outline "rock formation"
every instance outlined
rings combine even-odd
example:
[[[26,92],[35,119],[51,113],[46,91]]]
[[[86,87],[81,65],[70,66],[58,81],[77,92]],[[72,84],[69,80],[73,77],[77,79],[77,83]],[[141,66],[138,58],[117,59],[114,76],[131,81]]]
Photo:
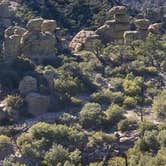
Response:
[[[162,28],[162,23],[153,23],[155,24],[151,24],[148,29],[149,32],[153,34],[161,34]]]
[[[26,96],[25,100],[27,103],[28,108],[28,112],[35,116],[40,115],[46,112],[47,112],[48,109],[50,104],[50,98],[49,96],[45,96],[37,93],[30,93]]]
[[[89,42],[91,42],[94,40],[98,39],[102,41],[104,43],[109,43],[118,40],[123,40],[123,35],[125,31],[129,30],[129,18],[126,14],[127,8],[124,6],[115,6],[117,7],[113,7],[109,12],[111,16],[112,15],[114,16],[114,20],[108,20],[104,25],[100,27],[95,31],[88,31],[82,30],[78,33],[76,35],[72,40],[69,45],[69,48],[73,51],[77,52],[83,49],[85,49]]]
[[[150,24],[150,21],[147,19],[138,19],[136,20],[135,21],[136,31],[128,31],[124,32],[124,42],[125,44],[129,44],[136,40],[145,40],[148,35],[148,28]]]
[[[37,90],[37,80],[34,78],[30,76],[26,76],[20,81],[19,86],[19,90],[21,94],[26,95],[31,92],[36,92]]]
[[[93,41],[91,40],[99,39],[99,35],[98,35],[93,31],[89,31],[83,30],[78,33],[76,35],[72,40],[69,45],[69,48],[74,51],[77,52],[83,49],[85,49],[85,46],[89,44],[87,43]]]
[[[33,19],[28,22],[26,28],[28,29],[25,29],[21,27],[9,27],[5,32],[5,40],[3,46],[3,50],[4,54],[6,57],[11,56],[16,57],[22,55],[23,55],[30,58],[35,61],[39,61],[43,59],[43,58],[52,57],[55,55],[55,51],[56,39],[54,32],[56,28],[56,22],[53,20],[44,20],[41,18],[37,18],[39,19]]]
[[[125,31],[129,30],[129,18],[126,14],[127,8],[124,6],[115,6],[109,11],[110,15],[112,15],[114,16],[114,20],[110,20],[106,21],[106,23],[102,26],[97,29],[96,32],[100,37],[103,42],[106,43],[115,41],[119,40],[123,40],[123,35]]]

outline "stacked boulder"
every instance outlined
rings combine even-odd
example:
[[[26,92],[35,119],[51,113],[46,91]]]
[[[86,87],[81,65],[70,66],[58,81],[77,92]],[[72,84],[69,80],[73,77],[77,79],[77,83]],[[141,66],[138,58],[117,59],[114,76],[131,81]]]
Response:
[[[5,32],[5,37],[3,49],[5,57],[11,56],[16,57],[22,55],[23,55],[30,58],[35,61],[38,61],[43,59],[44,58],[53,57],[55,54],[55,52],[56,38],[54,34],[56,27],[56,21],[54,20],[44,20],[41,18],[36,18],[38,19],[33,19],[28,22],[26,28],[27,29],[25,29],[21,27],[9,27]]]
[[[93,41],[94,40],[99,39],[99,35],[97,35],[94,31],[90,31],[82,30],[80,32],[76,34],[76,35],[72,40],[69,45],[69,48],[75,52],[81,51],[82,49],[86,49],[86,47],[88,44],[88,43]]]
[[[28,112],[33,115],[36,116],[40,115],[48,111],[48,109],[50,105],[50,97],[42,94],[38,93],[38,89],[37,82],[36,78],[35,78],[31,76],[26,76],[20,81],[19,86],[19,88],[18,88],[21,95],[23,95],[27,104]]]
[[[102,26],[97,29],[96,32],[100,37],[101,39],[104,43],[108,43],[119,40],[123,40],[123,35],[125,31],[129,30],[130,26],[129,25],[129,18],[126,14],[127,12],[127,8],[124,6],[115,6],[109,11],[110,15],[112,15],[114,16],[114,20],[105,21],[107,22]]]
[[[141,39],[144,40],[145,40],[148,34],[148,28],[151,23],[150,24],[150,20],[146,19],[139,19],[135,21],[135,23],[136,27]]]
[[[16,57],[20,55],[21,53],[21,45],[20,43],[22,36],[26,31],[27,30],[23,28],[18,26],[10,26],[9,28],[5,30],[5,39],[3,44],[3,48],[4,56],[11,57]]]
[[[129,44],[136,40],[145,40],[147,38],[148,34],[148,28],[150,24],[150,21],[147,19],[139,19],[135,20],[136,31],[128,31],[124,32],[124,42],[125,44]]]

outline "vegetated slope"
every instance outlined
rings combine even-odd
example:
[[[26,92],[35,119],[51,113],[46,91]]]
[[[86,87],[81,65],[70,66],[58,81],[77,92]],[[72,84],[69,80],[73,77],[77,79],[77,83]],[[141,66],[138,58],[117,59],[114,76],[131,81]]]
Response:
[[[117,5],[121,3],[116,0],[67,0],[45,0],[41,1],[37,0],[30,0],[32,1],[26,0],[22,0],[22,2],[21,2],[27,9],[31,11],[37,15],[46,18],[58,20],[57,21],[60,27],[62,27],[66,28],[72,32],[72,31],[76,31],[76,32],[85,27],[89,28],[95,25],[99,25],[103,23],[103,22],[106,18],[106,11],[108,11],[113,5]]]

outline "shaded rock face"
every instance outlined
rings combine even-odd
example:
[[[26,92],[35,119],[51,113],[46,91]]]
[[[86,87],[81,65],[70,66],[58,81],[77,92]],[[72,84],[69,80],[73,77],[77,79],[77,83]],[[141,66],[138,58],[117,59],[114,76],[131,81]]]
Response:
[[[30,93],[26,96],[25,100],[27,103],[28,108],[28,112],[35,116],[36,116],[46,113],[50,105],[50,98],[49,96],[45,96],[37,93]]]
[[[37,90],[37,80],[34,78],[30,76],[26,76],[20,81],[19,86],[19,90],[22,95],[26,95],[31,92],[36,92]]]
[[[74,51],[77,52],[83,50],[81,49],[86,49],[85,46],[89,44],[87,43],[90,42],[96,39],[99,39],[99,35],[98,35],[93,31],[89,31],[83,30],[78,33],[76,35],[72,40],[69,45],[69,48]]]
[[[140,40],[141,38],[140,33],[137,31],[128,31],[124,32],[124,42],[125,44],[129,44],[136,40]]]
[[[33,19],[28,22],[27,25],[27,29],[25,29],[21,27],[13,26],[15,27],[9,27],[5,32],[5,38],[3,46],[3,50],[4,54],[6,57],[11,56],[16,57],[22,55],[23,55],[37,61],[43,58],[51,57],[55,55],[55,52],[56,38],[53,32],[55,31],[56,27],[56,22],[53,20],[44,20],[41,18],[36,18],[38,19]]]
[[[15,14],[15,11],[12,7],[10,3],[10,1],[8,1],[2,0],[4,1],[0,1],[0,26],[4,28],[6,28],[10,26],[12,22],[13,21],[11,21]]]
[[[3,49],[5,57],[6,56],[14,57],[19,56],[21,52],[20,53],[21,49],[20,40],[21,40],[22,34],[26,32],[26,29],[23,28],[18,26],[14,26],[14,27],[11,26],[5,30],[5,40],[3,44]]]

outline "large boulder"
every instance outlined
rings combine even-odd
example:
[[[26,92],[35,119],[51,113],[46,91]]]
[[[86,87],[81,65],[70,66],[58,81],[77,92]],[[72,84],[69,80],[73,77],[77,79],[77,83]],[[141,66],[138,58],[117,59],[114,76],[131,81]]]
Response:
[[[50,98],[49,96],[45,96],[37,93],[31,93],[27,95],[25,99],[27,103],[28,108],[28,112],[35,116],[36,116],[46,113],[48,111],[50,104]]]
[[[129,21],[129,17],[126,15],[120,14],[116,14],[115,16],[114,14],[114,19],[116,22],[123,23],[128,23]]]
[[[19,51],[21,51],[20,48],[21,50],[20,44],[21,36],[16,34],[15,34],[13,35],[12,35],[8,37],[6,37],[3,45],[4,55],[10,57],[15,57],[19,56],[21,52]]]
[[[19,26],[9,26],[5,31],[5,38],[10,37],[10,36],[15,34],[18,35],[22,36],[27,30],[26,29]]]
[[[160,34],[161,32],[162,27],[162,23],[153,23],[155,24],[151,24],[148,29],[148,31],[152,33],[153,34]]]
[[[140,33],[137,31],[127,31],[125,32],[124,33],[124,43],[126,44],[130,44],[134,41],[136,40],[140,40],[141,38]]]
[[[55,20],[44,20],[41,26],[42,33],[43,32],[49,32],[54,33],[56,29],[57,25]]]
[[[96,34],[95,31],[89,31],[83,30],[78,33],[76,35],[72,40],[69,45],[69,48],[74,51],[77,52],[83,50],[81,49],[86,49],[85,46],[86,45],[88,44],[86,43],[94,40],[99,39],[99,35]]]
[[[36,92],[37,90],[37,82],[36,78],[34,78],[30,76],[26,76],[20,81],[19,86],[19,90],[21,94],[26,95],[31,92]]]
[[[136,21],[134,22],[138,30],[147,30],[150,24],[150,20],[146,19],[136,19],[138,20],[134,20]]]
[[[34,32],[30,32],[28,31],[22,36],[21,41],[22,49],[22,53],[23,55],[33,59],[38,58],[54,56],[55,55],[55,51],[56,39],[54,35],[50,33]]]
[[[29,20],[28,24],[27,22],[27,27],[28,31],[35,31],[40,32],[41,30],[41,26],[43,22],[43,19],[41,18],[38,18],[34,19]]]

